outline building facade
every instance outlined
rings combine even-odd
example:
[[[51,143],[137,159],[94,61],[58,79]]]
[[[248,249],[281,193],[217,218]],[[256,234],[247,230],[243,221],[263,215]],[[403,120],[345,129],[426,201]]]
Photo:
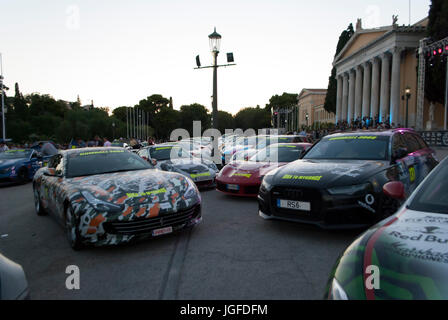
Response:
[[[313,123],[335,123],[335,114],[329,113],[324,109],[324,105],[327,92],[327,89],[303,89],[300,93],[298,97],[297,112],[297,122],[298,126],[296,130],[313,125]]]
[[[358,20],[356,31],[350,40],[335,58],[333,64],[336,69],[337,87],[336,116],[336,122],[349,121],[366,117],[377,118],[381,122],[388,122],[396,126],[404,126],[407,118],[408,127],[423,129],[428,126],[428,120],[433,128],[443,126],[443,123],[439,123],[443,116],[443,105],[430,106],[425,100],[421,113],[424,117],[418,117],[417,102],[418,61],[416,55],[416,50],[419,46],[420,42],[426,35],[427,18],[411,26],[397,26],[395,16],[392,25],[373,29],[362,29],[361,20]],[[406,88],[410,93],[410,97],[407,102],[405,92]]]

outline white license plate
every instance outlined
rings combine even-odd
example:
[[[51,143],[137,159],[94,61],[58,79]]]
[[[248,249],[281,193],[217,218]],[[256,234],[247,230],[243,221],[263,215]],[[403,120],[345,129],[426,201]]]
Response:
[[[227,189],[232,190],[238,191],[240,189],[239,185],[231,184],[227,184]]]
[[[311,206],[310,202],[306,202],[289,200],[284,200],[278,199],[277,202],[277,206],[281,208],[304,211],[311,211]]]
[[[173,232],[173,228],[171,227],[167,227],[165,228],[157,229],[152,231],[152,235],[154,236],[158,236],[171,233]]]

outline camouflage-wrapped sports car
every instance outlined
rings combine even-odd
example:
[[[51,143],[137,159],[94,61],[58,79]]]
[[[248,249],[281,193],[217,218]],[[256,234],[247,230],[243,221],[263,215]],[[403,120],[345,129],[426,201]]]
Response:
[[[201,220],[201,199],[197,188],[192,180],[180,174],[160,171],[152,168],[149,164],[138,156],[122,148],[89,148],[66,150],[52,157],[48,166],[39,170],[34,177],[33,184],[36,211],[39,215],[52,212],[65,226],[69,243],[75,249],[81,248],[83,244],[101,245],[106,244],[116,244],[142,238],[152,237],[174,232],[198,224]]]

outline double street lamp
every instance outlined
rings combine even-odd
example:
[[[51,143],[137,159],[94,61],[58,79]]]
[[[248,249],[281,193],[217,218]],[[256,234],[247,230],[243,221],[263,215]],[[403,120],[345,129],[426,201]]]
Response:
[[[196,58],[197,69],[209,68],[213,68],[213,88],[212,115],[213,121],[212,126],[214,129],[218,129],[218,121],[217,90],[217,71],[218,67],[222,67],[234,65],[236,64],[229,62],[234,62],[233,53],[227,53],[227,60],[228,64],[224,65],[218,65],[217,60],[220,48],[221,38],[222,38],[220,34],[216,32],[216,28],[214,28],[214,32],[208,36],[209,40],[210,48],[213,58],[213,65],[201,67],[200,59],[199,58],[199,54]]]

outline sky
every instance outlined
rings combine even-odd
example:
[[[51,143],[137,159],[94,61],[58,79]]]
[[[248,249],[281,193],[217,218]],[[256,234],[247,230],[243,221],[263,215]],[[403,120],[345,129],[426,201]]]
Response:
[[[392,14],[398,14],[398,24],[409,24],[409,0],[310,0],[229,0],[223,1],[203,0],[77,0],[0,0],[0,52],[3,58],[3,71],[6,85],[11,88],[9,95],[14,94],[14,83],[18,82],[23,94],[35,92],[52,95],[56,99],[75,101],[79,94],[82,104],[88,104],[92,99],[96,107],[132,106],[152,94],[161,94],[167,98],[172,97],[175,109],[188,104],[199,103],[211,110],[212,97],[212,69],[195,70],[195,56],[200,55],[202,65],[210,65],[212,61],[208,38],[214,27],[222,35],[221,48],[217,63],[226,64],[226,52],[233,52],[236,66],[218,68],[218,109],[234,114],[244,107],[265,106],[273,94],[298,93],[304,88],[326,88],[339,35],[351,22],[355,27],[357,18],[363,18],[363,28],[373,28],[392,24]],[[430,0],[411,0],[411,24],[427,17]]]

